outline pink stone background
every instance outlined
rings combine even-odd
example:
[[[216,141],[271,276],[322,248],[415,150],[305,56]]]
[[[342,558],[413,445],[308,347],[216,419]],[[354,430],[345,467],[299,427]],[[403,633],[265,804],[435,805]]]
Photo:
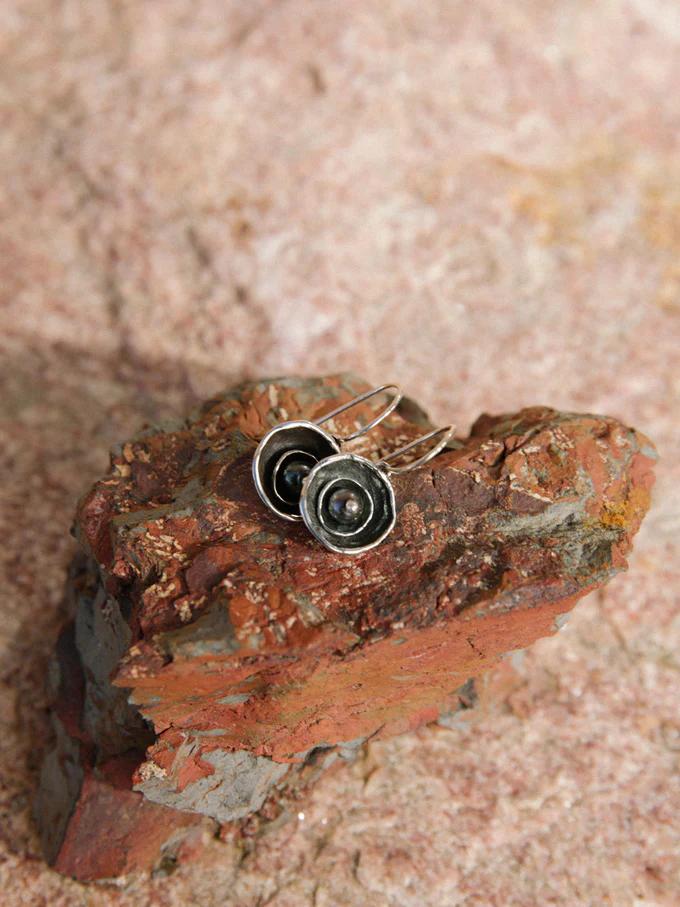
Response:
[[[680,7],[676,0],[430,0],[269,0],[5,0],[0,9],[0,880],[2,905],[189,905],[239,907],[513,907],[598,905],[664,907],[680,904],[679,495],[680,296]],[[470,728],[436,728],[371,746],[365,760],[324,779],[296,819],[262,838],[244,860],[233,843],[209,843],[210,869],[179,868],[174,875],[112,888],[67,882],[43,865],[29,813],[46,724],[42,687],[67,564],[75,546],[67,533],[76,498],[106,465],[108,446],[149,420],[184,411],[194,400],[247,375],[330,372],[347,367],[377,382],[397,379],[437,417],[466,427],[481,410],[496,412],[534,403],[613,413],[650,435],[661,453],[655,501],[625,575],[582,603],[563,632],[516,660],[517,677],[496,709]]]

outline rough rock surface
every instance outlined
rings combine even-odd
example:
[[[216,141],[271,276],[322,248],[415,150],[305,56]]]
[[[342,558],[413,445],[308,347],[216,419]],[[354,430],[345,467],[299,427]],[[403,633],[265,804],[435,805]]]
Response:
[[[424,467],[393,478],[398,504],[398,527],[379,547],[356,558],[325,551],[301,525],[284,522],[261,505],[249,473],[256,442],[271,426],[287,418],[316,418],[365,389],[366,383],[346,375],[321,379],[287,379],[248,383],[207,402],[194,417],[174,427],[150,428],[113,451],[109,472],[79,504],[75,528],[91,567],[73,571],[73,589],[78,599],[73,637],[83,671],[82,697],[77,697],[63,656],[56,710],[58,763],[64,764],[64,784],[55,784],[55,755],[48,757],[38,814],[47,837],[47,850],[60,868],[86,878],[97,871],[89,851],[95,845],[99,863],[109,869],[95,824],[108,810],[108,801],[97,811],[97,786],[121,777],[120,758],[133,772],[134,789],[157,804],[228,822],[259,810],[272,790],[281,788],[290,768],[319,758],[323,767],[370,739],[388,737],[450,715],[458,705],[462,688],[508,655],[555,631],[577,600],[620,570],[649,502],[655,453],[647,439],[613,419],[534,407],[513,415],[479,418],[467,440],[457,442]],[[407,400],[388,421],[350,447],[376,459],[421,433],[426,420],[418,406]],[[380,400],[350,410],[330,427],[340,435],[373,416]],[[58,829],[54,823],[54,788],[61,790]],[[135,830],[127,847],[133,865],[137,836]],[[118,825],[136,827],[126,810]],[[72,750],[84,745],[84,767]],[[160,859],[158,842],[144,850]],[[137,804],[146,821],[149,809]]]

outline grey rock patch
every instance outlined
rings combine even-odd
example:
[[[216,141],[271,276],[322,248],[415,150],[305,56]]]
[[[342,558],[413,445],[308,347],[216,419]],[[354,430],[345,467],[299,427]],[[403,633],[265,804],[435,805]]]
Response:
[[[457,729],[465,726],[469,718],[469,714],[476,704],[478,700],[478,696],[474,678],[470,678],[461,686],[455,692],[455,699],[450,709],[442,713],[435,723],[440,726],[451,729]]]
[[[75,639],[85,677],[85,699],[82,719],[84,730],[92,740],[96,740],[100,758],[119,753],[134,747],[144,748],[150,741],[150,733],[146,724],[134,707],[129,704],[127,691],[111,685],[110,676],[130,644],[131,633],[116,600],[106,595],[101,585],[94,596],[81,595],[75,622]]]
[[[569,621],[571,617],[571,612],[567,612],[562,614],[557,615],[554,620],[554,626],[556,631],[561,630]]]
[[[583,518],[585,514],[585,505],[582,499],[564,501],[551,504],[544,510],[535,514],[510,514],[497,516],[494,522],[495,526],[507,536],[511,536],[529,534],[533,535],[552,534],[561,530],[573,529]]]
[[[250,698],[250,694],[244,693],[240,694],[235,694],[226,696],[217,700],[218,704],[233,705],[240,704],[246,702]]]
[[[196,658],[207,655],[227,654],[237,650],[238,645],[228,611],[228,602],[219,594],[207,609],[189,625],[160,634],[155,640],[165,653],[173,657]]]
[[[285,776],[291,767],[288,763],[277,763],[268,757],[254,756],[246,751],[229,752],[224,750],[214,750],[201,757],[215,768],[214,774],[197,780],[189,784],[181,791],[177,791],[173,780],[170,776],[165,776],[150,763],[143,765],[140,773],[144,779],[134,787],[151,801],[171,808],[204,814],[220,822],[226,822],[241,818],[259,809],[275,784]]]
[[[81,788],[84,775],[80,758],[80,744],[68,734],[62,722],[53,714],[52,723],[55,734],[55,743],[47,753],[43,761],[40,774],[40,783],[34,806],[34,813],[39,826],[41,842],[45,858],[51,862],[55,860],[63,841],[71,814]]]

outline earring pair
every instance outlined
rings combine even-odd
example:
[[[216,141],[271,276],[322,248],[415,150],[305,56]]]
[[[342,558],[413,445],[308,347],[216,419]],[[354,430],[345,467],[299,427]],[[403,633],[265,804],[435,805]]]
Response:
[[[361,394],[315,421],[290,420],[273,427],[260,441],[254,455],[252,469],[255,486],[261,499],[272,512],[287,520],[303,520],[311,534],[329,550],[348,554],[360,553],[376,546],[392,531],[396,520],[396,502],[390,476],[404,473],[427,463],[446,446],[454,431],[453,425],[433,430],[399,448],[376,463],[358,455],[342,452],[342,445],[365,434],[378,425],[396,409],[403,396],[397,385],[387,384]],[[321,426],[359,404],[391,389],[395,393],[386,407],[366,425],[347,435],[332,434]],[[435,438],[440,438],[426,453],[414,461],[401,466],[391,465],[393,461],[424,443]]]

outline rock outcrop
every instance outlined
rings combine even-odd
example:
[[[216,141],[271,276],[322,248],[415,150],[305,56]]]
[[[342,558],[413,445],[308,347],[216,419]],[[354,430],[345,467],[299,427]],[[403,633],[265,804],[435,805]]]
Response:
[[[152,867],[190,842],[278,802],[284,810],[286,793],[312,781],[319,771],[353,757],[366,740],[404,732],[471,706],[475,681],[507,655],[555,631],[578,599],[626,567],[626,554],[648,506],[655,454],[649,440],[612,418],[533,407],[512,415],[479,418],[468,438],[458,440],[426,466],[393,479],[398,511],[396,528],[381,546],[355,557],[328,552],[301,525],[279,520],[260,503],[249,472],[256,441],[275,423],[297,417],[315,419],[367,387],[352,376],[250,382],[206,403],[190,420],[171,427],[150,428],[112,453],[110,472],[80,502],[75,527],[84,552],[69,581],[76,619],[62,634],[53,680],[56,745],[46,760],[38,810],[48,854],[59,870],[85,878],[99,878]],[[419,435],[429,423],[417,405],[406,400],[388,420],[347,448],[374,459]],[[335,428],[343,434],[381,408],[375,400],[338,418]],[[98,824],[105,820],[116,842],[114,855],[92,857]]]

